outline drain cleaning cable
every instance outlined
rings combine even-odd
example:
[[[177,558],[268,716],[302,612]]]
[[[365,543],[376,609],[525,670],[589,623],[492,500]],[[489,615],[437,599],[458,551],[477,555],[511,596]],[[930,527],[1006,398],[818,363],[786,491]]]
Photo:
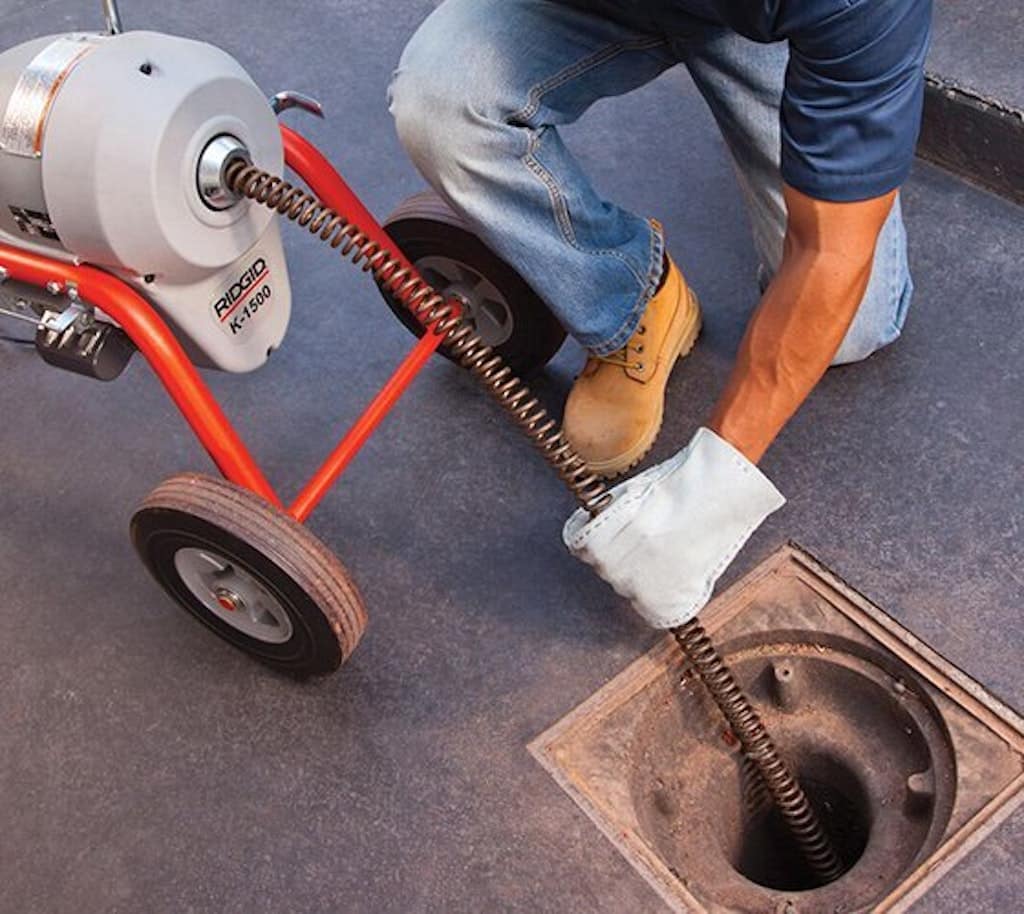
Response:
[[[365,272],[372,272],[379,284],[410,311],[428,331],[445,337],[445,346],[505,410],[562,479],[579,503],[595,517],[613,500],[603,479],[592,473],[564,436],[559,425],[501,358],[460,317],[456,308],[390,251],[373,241],[360,227],[312,195],[240,159],[225,170],[226,184],[237,194],[264,205],[309,231]],[[843,875],[844,867],[809,800],[777,750],[762,721],[699,621],[695,619],[672,631],[677,644],[700,677],[737,738],[744,753],[758,771],[806,861],[824,885]]]

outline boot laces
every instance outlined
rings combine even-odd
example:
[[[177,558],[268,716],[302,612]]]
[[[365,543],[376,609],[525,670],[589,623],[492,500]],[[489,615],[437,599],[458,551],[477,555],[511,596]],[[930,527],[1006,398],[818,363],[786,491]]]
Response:
[[[641,358],[645,348],[643,342],[636,342],[637,338],[643,336],[646,332],[646,328],[642,323],[638,328],[633,338],[621,349],[606,355],[592,355],[591,357],[600,362],[626,369],[643,370],[645,364]],[[632,357],[631,353],[635,353],[637,358]]]

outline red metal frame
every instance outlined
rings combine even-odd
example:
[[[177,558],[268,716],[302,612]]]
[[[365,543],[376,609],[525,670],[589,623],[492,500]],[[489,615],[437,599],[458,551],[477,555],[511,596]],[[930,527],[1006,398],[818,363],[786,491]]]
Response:
[[[282,504],[266,477],[164,320],[140,294],[117,277],[93,267],[70,264],[0,243],[0,264],[14,280],[45,288],[54,281],[64,287],[74,283],[83,299],[94,303],[120,324],[153,369],[181,413],[225,479],[257,493],[280,508]],[[287,510],[299,523],[306,520],[435,352],[444,337],[428,331],[416,345]],[[393,242],[329,162],[312,144],[290,129],[281,126],[287,163],[315,193],[332,208],[359,224],[371,239],[399,254]]]

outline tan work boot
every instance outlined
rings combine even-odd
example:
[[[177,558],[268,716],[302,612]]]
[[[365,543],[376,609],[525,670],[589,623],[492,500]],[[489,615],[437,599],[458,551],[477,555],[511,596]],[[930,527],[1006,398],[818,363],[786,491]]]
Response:
[[[701,315],[698,301],[675,264],[666,256],[667,274],[661,287],[649,302],[633,336],[624,348],[607,356],[591,356],[571,391],[566,405],[563,426],[566,437],[594,473],[610,478],[622,474],[642,460],[653,446],[662,425],[665,389],[671,371],[677,360],[690,352],[701,330]]]

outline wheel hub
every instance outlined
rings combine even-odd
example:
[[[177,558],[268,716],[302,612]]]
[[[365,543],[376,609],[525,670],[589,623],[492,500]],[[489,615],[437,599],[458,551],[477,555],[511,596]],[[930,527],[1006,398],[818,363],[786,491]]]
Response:
[[[214,592],[217,600],[220,605],[225,611],[234,612],[239,611],[244,609],[244,602],[240,596],[225,588],[219,587]]]
[[[292,637],[293,627],[290,617],[281,604],[255,576],[237,562],[208,549],[187,547],[178,550],[174,558],[175,566],[181,578],[193,595],[215,616],[242,633],[264,643],[279,644],[286,642]]]
[[[488,279],[466,264],[453,258],[438,256],[427,256],[416,261],[416,267],[427,281],[445,296],[457,298],[463,313],[463,318],[489,346],[496,347],[502,345],[511,338],[514,328],[512,311],[505,297]]]

